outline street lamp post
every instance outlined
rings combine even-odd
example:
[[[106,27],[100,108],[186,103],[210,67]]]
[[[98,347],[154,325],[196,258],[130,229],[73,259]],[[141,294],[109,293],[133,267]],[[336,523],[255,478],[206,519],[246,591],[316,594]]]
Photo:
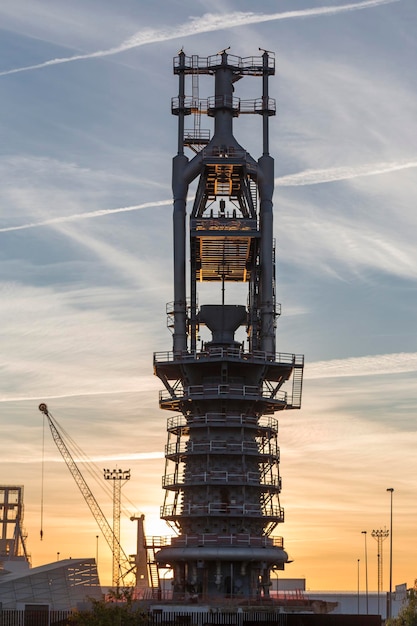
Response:
[[[366,595],[366,614],[368,615],[369,611],[368,596],[368,568],[367,549],[367,532],[366,530],[361,532],[364,534],[365,542],[365,575]]]
[[[359,616],[360,610],[360,559],[357,559],[357,612]]]
[[[393,527],[393,496],[394,488],[387,488],[386,491],[390,493],[390,534],[389,532],[390,538],[390,554],[389,577],[389,586],[388,607],[387,616],[389,620],[392,615],[392,555],[393,539],[392,535]]]

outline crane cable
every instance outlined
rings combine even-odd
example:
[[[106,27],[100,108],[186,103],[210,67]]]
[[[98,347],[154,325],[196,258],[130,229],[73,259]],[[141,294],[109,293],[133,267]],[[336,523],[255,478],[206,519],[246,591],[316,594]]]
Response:
[[[103,470],[99,468],[98,464],[87,455],[83,450],[65,429],[59,421],[48,411],[54,422],[56,427],[60,433],[62,439],[77,463],[82,463],[85,471],[96,483],[99,489],[111,500],[113,499],[113,491],[110,485],[107,481],[103,481]],[[129,519],[134,516],[122,502],[121,510],[124,516]],[[125,496],[124,499],[131,506],[133,511],[137,511],[137,508],[131,500]]]
[[[78,463],[83,463],[86,471],[104,493],[112,500],[113,496],[112,489],[108,483],[102,479],[103,475],[96,463],[90,459],[82,449],[52,414],[49,411],[49,414],[53,419],[61,435],[72,455],[77,458]],[[45,435],[45,423],[46,415],[44,412],[43,421],[43,439],[42,462],[42,485],[41,518],[41,541],[43,536],[43,493],[44,471],[44,457]],[[122,504],[121,509],[123,514],[126,518],[131,519],[135,516]],[[133,511],[137,511],[137,508],[129,498],[124,498],[131,507]]]

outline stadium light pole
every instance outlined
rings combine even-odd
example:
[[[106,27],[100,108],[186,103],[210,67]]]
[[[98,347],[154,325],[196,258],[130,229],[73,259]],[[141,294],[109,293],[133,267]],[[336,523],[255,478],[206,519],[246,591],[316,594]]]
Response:
[[[378,578],[377,611],[379,615],[380,603],[380,594],[383,589],[383,542],[389,535],[389,530],[385,529],[381,529],[373,530],[371,534],[373,538],[377,540],[377,566]]]
[[[392,555],[393,539],[392,535],[393,527],[393,496],[394,488],[387,488],[386,491],[390,493],[390,555],[389,578],[389,586],[388,607],[387,616],[389,620],[392,615]]]

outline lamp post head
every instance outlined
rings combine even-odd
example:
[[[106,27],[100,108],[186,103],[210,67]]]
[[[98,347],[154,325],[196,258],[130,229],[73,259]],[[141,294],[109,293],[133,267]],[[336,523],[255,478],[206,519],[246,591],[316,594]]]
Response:
[[[391,492],[391,495],[394,491],[394,488],[387,488],[386,490],[387,492]]]

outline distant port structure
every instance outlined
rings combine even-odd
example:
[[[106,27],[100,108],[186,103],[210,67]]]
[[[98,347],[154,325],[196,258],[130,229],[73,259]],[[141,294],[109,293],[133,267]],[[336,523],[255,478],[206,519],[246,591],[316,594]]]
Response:
[[[209,57],[187,56],[182,49],[174,59],[173,70],[179,81],[178,95],[172,99],[172,113],[178,118],[178,144],[172,172],[173,206],[173,302],[167,305],[168,324],[173,334],[172,351],[154,354],[154,371],[165,386],[159,397],[159,407],[172,413],[167,422],[166,466],[163,481],[165,497],[160,513],[177,535],[155,552],[157,570],[172,569],[173,600],[218,601],[223,598],[250,599],[269,598],[272,571],[283,570],[288,558],[282,538],[274,533],[284,519],[284,510],[280,503],[281,481],[279,466],[278,422],[274,413],[301,407],[304,356],[276,351],[276,323],[281,311],[277,299],[273,218],[274,160],[269,151],[269,122],[276,113],[276,102],[269,94],[269,80],[275,73],[275,54],[261,49],[258,56],[235,57],[227,49]],[[262,154],[256,161],[234,136],[233,123],[239,116],[251,114],[258,124]],[[235,93],[236,83],[246,77],[259,78],[262,85],[259,98],[241,99]],[[214,94],[202,98],[200,83],[214,81]],[[202,119],[211,119],[211,130],[201,128]]]

